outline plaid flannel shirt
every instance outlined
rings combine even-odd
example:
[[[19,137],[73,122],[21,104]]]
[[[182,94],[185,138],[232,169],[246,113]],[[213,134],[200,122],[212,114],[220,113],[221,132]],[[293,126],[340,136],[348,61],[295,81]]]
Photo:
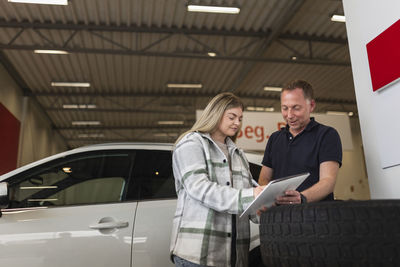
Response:
[[[208,134],[194,132],[186,135],[176,146],[173,153],[173,168],[176,189],[178,197],[176,212],[174,216],[170,250],[171,254],[201,265],[214,266],[230,266],[231,252],[232,214],[240,214],[250,203],[254,198],[251,180],[252,178],[247,160],[242,151],[237,148],[233,141],[227,138],[227,146],[231,161],[232,177],[231,181],[230,167],[225,155]],[[247,266],[250,238],[249,218],[240,219],[236,216],[237,235],[236,244],[237,255],[236,266]],[[252,219],[257,218],[253,214]]]

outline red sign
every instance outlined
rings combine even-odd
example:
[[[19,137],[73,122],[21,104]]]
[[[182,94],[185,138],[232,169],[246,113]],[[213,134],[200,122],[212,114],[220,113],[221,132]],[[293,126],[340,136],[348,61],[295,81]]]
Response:
[[[376,91],[397,80],[400,78],[400,20],[396,22],[383,32],[366,45],[372,82],[373,91]]]
[[[18,149],[19,141],[20,123],[8,109],[0,102],[0,145],[1,149],[0,152],[0,175],[10,171],[17,167]]]

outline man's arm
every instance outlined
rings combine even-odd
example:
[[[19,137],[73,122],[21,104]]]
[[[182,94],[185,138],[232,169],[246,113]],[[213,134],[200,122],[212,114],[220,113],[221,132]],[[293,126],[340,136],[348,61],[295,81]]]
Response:
[[[333,192],[335,186],[337,175],[339,168],[339,163],[335,161],[328,161],[320,163],[320,178],[319,182],[315,184],[311,187],[303,191],[302,194],[306,197],[308,202],[316,202],[321,200],[329,194]]]
[[[333,192],[339,168],[339,163],[335,161],[328,161],[320,163],[320,180],[315,184],[311,187],[301,192],[307,199],[307,202],[316,202],[321,200],[329,194]],[[276,204],[297,204],[301,203],[301,198],[299,192],[294,190],[287,191],[285,196],[277,197]]]
[[[266,185],[271,181],[273,172],[273,169],[263,165],[261,170],[260,173],[258,181],[259,185]]]

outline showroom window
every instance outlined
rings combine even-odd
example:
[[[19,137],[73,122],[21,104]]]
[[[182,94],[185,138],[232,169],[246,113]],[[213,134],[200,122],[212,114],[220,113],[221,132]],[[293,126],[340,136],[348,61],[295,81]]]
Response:
[[[175,184],[172,169],[172,155],[171,151],[155,150],[136,150],[131,183],[127,198],[133,200],[148,200],[155,199],[176,198]]]
[[[11,202],[9,208],[16,208],[46,206],[59,206],[83,204],[90,204],[116,202],[122,201],[131,168],[132,157],[129,153],[119,152],[93,152],[89,153],[73,155],[68,157],[45,163],[8,180],[10,187],[10,198]]]

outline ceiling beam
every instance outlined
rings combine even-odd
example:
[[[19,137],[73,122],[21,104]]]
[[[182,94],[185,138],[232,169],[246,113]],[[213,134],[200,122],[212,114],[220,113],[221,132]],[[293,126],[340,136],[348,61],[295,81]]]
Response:
[[[199,35],[233,36],[234,37],[256,37],[263,38],[267,37],[271,34],[271,30],[263,31],[241,30],[208,29],[204,28],[200,29],[192,28],[163,27],[153,26],[145,27],[122,25],[90,24],[85,24],[81,22],[76,24],[72,23],[50,22],[26,22],[28,21],[20,22],[14,20],[8,21],[0,18],[0,28],[38,29],[55,30],[62,30],[79,31],[83,30],[90,31],[115,32],[147,33],[152,34],[176,34]],[[278,35],[278,38],[283,39],[287,39],[303,41],[313,41],[333,43],[338,43],[347,44],[347,38],[326,37],[302,34],[283,33]]]
[[[130,97],[134,98],[145,97],[151,97],[164,98],[166,97],[171,98],[175,97],[184,98],[211,98],[215,96],[215,94],[203,93],[187,93],[189,92],[175,93],[154,94],[148,93],[120,93],[116,92],[110,93],[85,92],[84,92],[39,92],[34,94],[35,96],[40,97],[92,97],[118,97],[125,98]],[[236,95],[245,101],[264,100],[280,100],[280,93],[275,93],[271,94],[265,93],[265,95],[249,95],[237,93]],[[339,104],[350,104],[355,105],[357,101],[350,99],[345,99],[323,98],[316,98],[316,103]]]
[[[347,38],[335,37],[325,37],[313,35],[301,34],[297,34],[283,33],[278,36],[279,39],[284,39],[300,41],[305,41],[329,43],[340,44],[346,45],[348,42]]]
[[[192,28],[164,27],[153,26],[143,27],[132,25],[133,26],[125,25],[90,24],[86,24],[82,22],[77,23],[45,22],[26,22],[28,21],[20,22],[14,20],[8,21],[0,18],[0,27],[7,28],[37,29],[56,30],[70,30],[74,31],[78,30],[92,31],[115,32],[149,33],[179,34],[202,35],[234,36],[243,37],[264,37],[269,35],[269,31],[264,31],[226,30],[201,28],[201,29]]]
[[[141,109],[121,108],[101,108],[81,109],[75,109],[55,108],[44,108],[45,110],[50,112],[54,111],[59,112],[87,112],[91,113],[95,112],[112,113],[119,113],[117,112],[124,113],[140,113],[159,114],[183,114],[186,112],[184,111],[164,110],[147,110]]]
[[[135,143],[151,143],[151,144],[163,142],[161,143],[169,143],[173,144],[176,140],[177,136],[158,137],[156,136],[151,137],[147,136],[139,136],[141,137],[132,138],[132,137],[116,139],[118,138],[109,138],[105,137],[101,138],[73,138],[65,139],[69,142],[71,147],[71,148],[75,148],[80,147],[84,145],[94,144],[109,143],[125,143],[130,142]],[[71,143],[75,143],[73,146]],[[80,143],[77,145],[75,144]]]
[[[106,125],[100,126],[84,126],[86,127],[80,126],[61,126],[56,128],[59,130],[75,130],[73,131],[82,130],[94,130],[92,131],[99,130],[175,130],[177,131],[189,128],[193,125],[161,125],[153,124],[155,125],[139,126],[104,126]]]
[[[96,54],[126,55],[133,56],[165,57],[168,58],[189,58],[211,60],[219,60],[242,61],[252,62],[271,63],[299,64],[314,65],[340,66],[345,67],[349,67],[352,65],[347,61],[335,61],[324,59],[314,59],[300,58],[296,60],[292,60],[288,58],[274,58],[254,57],[221,55],[222,56],[211,57],[205,54],[166,52],[162,52],[140,51],[136,50],[114,49],[85,48],[67,48],[60,46],[49,46],[27,45],[16,45],[0,44],[0,49],[13,50],[28,50],[32,51],[37,49],[48,50],[64,50],[73,53]]]

